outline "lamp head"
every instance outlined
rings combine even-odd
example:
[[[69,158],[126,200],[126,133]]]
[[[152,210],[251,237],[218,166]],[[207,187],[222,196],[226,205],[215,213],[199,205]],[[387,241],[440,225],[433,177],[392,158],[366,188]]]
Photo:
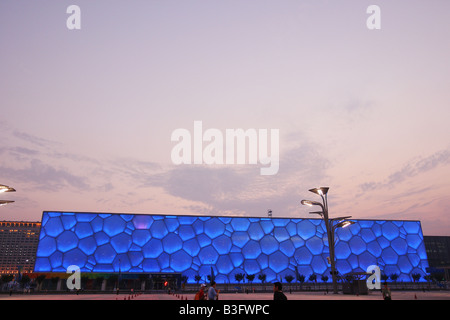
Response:
[[[7,192],[14,192],[17,191],[13,188],[5,185],[1,185],[0,183],[0,193]]]
[[[311,206],[316,205],[318,205],[322,207],[322,204],[318,202],[309,200],[302,200],[301,203],[303,205]]]
[[[345,228],[355,223],[354,221],[345,220],[341,222],[336,225],[336,228]]]
[[[314,188],[309,190],[309,191],[321,196],[326,195],[329,189],[329,187],[317,187],[319,188]]]
[[[7,200],[0,200],[0,206],[1,206],[5,205],[9,203],[13,203],[15,201]]]

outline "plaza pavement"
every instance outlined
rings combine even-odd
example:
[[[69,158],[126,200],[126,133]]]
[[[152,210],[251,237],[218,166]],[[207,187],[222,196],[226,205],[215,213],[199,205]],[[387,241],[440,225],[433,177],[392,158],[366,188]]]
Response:
[[[159,293],[131,295],[127,293],[122,293],[118,295],[114,294],[81,294],[77,295],[73,293],[67,294],[22,294],[14,293],[10,296],[9,294],[0,294],[0,300],[81,300],[173,300],[194,300],[194,293],[179,293],[175,294]],[[372,292],[367,295],[363,295],[331,294],[333,293],[325,294],[322,292],[295,292],[291,293],[286,293],[288,300],[382,300],[381,292]],[[450,300],[450,291],[392,291],[392,300]],[[262,300],[273,300],[273,293],[221,293],[219,296],[220,300],[229,301],[236,301],[251,300],[255,301]]]

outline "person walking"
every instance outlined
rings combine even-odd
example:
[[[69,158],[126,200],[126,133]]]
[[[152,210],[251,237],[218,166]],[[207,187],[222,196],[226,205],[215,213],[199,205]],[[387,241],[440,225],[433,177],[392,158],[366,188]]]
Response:
[[[216,290],[216,284],[214,280],[213,282],[212,280],[211,285],[208,291],[208,300],[218,300],[218,297],[220,290]]]
[[[387,284],[386,282],[382,290],[383,299],[386,300],[391,300],[391,292],[387,285]]]
[[[200,289],[195,296],[194,300],[206,300],[206,296],[207,297],[205,292],[206,288],[206,284],[202,284],[200,288]]]
[[[283,293],[282,288],[282,284],[279,282],[275,282],[274,285],[273,289],[274,293],[274,300],[287,300],[287,298],[285,294]]]

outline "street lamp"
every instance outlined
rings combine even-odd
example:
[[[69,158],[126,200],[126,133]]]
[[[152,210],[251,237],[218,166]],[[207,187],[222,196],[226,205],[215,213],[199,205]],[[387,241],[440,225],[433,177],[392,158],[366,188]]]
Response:
[[[0,193],[9,192],[15,192],[16,190],[14,188],[4,185],[0,184]],[[9,203],[13,203],[15,201],[9,200],[0,200],[0,206],[1,206],[5,205]]]
[[[348,226],[354,223],[354,222],[346,220],[352,216],[341,217],[330,219],[328,215],[327,192],[328,194],[329,187],[320,187],[311,189],[309,191],[318,195],[322,198],[322,203],[316,201],[306,200],[302,200],[301,203],[302,205],[313,206],[313,205],[321,207],[322,211],[309,212],[312,214],[319,214],[324,221],[326,229],[329,247],[330,257],[331,270],[333,285],[333,291],[336,295],[338,293],[337,286],[336,272],[335,253],[335,230],[338,228],[343,228]],[[335,224],[336,220],[338,222]]]

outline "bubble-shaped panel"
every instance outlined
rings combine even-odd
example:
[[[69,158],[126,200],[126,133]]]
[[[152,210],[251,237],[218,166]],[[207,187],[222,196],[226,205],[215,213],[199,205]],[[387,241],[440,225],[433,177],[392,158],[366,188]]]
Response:
[[[355,236],[351,238],[349,242],[350,248],[352,252],[353,253],[357,255],[358,255],[366,251],[366,244],[361,237],[357,236]]]
[[[43,226],[45,230],[47,235],[54,237],[58,236],[60,234],[64,231],[64,228],[59,217],[53,217],[48,219],[47,223]]]
[[[157,258],[163,251],[163,247],[161,241],[157,239],[152,239],[144,245],[142,251],[145,258]]]
[[[323,252],[323,243],[322,239],[316,236],[314,236],[306,241],[306,246],[313,255],[317,255]]]
[[[63,259],[63,266],[66,270],[70,265],[75,265],[81,268],[83,268],[87,260],[87,255],[78,248],[76,248],[64,254]]]
[[[295,249],[294,245],[293,245],[292,241],[288,240],[285,241],[284,241],[280,244],[280,248],[281,252],[285,254],[286,256],[290,257],[294,255]]]
[[[282,253],[278,251],[268,256],[270,257],[269,258],[269,267],[276,273],[278,273],[287,268],[289,263],[289,259]]]
[[[250,238],[257,241],[261,239],[265,234],[260,224],[258,223],[252,223],[249,228],[248,233]]]
[[[103,231],[109,236],[111,237],[121,233],[125,230],[126,224],[126,222],[118,215],[113,215],[105,219]]]
[[[407,250],[408,246],[406,240],[401,238],[397,238],[392,241],[391,240],[391,245],[398,255],[403,255],[407,253]]]
[[[225,229],[225,226],[222,221],[221,221],[217,218],[212,218],[205,222],[204,227],[205,225],[205,229],[204,231],[206,235],[212,239],[213,239],[219,236],[224,233]]]
[[[71,231],[64,231],[57,239],[57,248],[62,252],[66,252],[78,246],[78,239],[75,233]]]
[[[151,238],[150,232],[148,230],[138,229],[139,230],[135,230],[132,235],[132,239],[133,243],[134,243],[140,247],[144,246]]]
[[[255,241],[251,240],[243,247],[242,251],[246,259],[256,259],[261,253],[261,249],[259,243]]]
[[[77,220],[75,216],[73,215],[64,215],[60,217],[62,218],[61,219],[62,223],[65,230],[69,230],[74,227],[77,224]]]
[[[238,231],[233,233],[231,238],[234,245],[240,248],[244,247],[245,244],[249,241],[249,237],[247,233],[246,232]]]
[[[153,223],[150,229],[152,237],[158,239],[162,239],[166,236],[167,236],[169,232],[163,220],[158,220]]]
[[[221,256],[220,256],[217,262],[217,267],[219,272],[223,274],[229,274],[234,268],[233,264],[229,256],[227,255],[223,255]]]
[[[49,259],[51,264],[52,268],[56,269],[58,268],[62,268],[62,264],[63,258],[64,256],[62,252],[56,251],[51,255]]]
[[[385,238],[391,241],[394,239],[399,236],[399,229],[393,222],[389,221],[387,222],[385,222],[382,226],[382,231]]]
[[[153,221],[152,217],[147,215],[137,215],[132,219],[135,229],[140,230],[147,230],[150,228]]]
[[[104,244],[106,245],[99,246],[95,252],[94,257],[95,255],[96,261],[97,263],[102,264],[111,264],[116,256],[116,252],[113,247],[109,244]]]
[[[351,250],[349,246],[346,242],[342,242],[342,241],[338,243],[335,248],[335,255],[337,259],[346,259],[350,256],[351,252]]]
[[[166,253],[171,254],[181,249],[183,245],[182,241],[178,235],[176,234],[171,233],[164,237],[162,241],[164,250]]]
[[[274,237],[270,235],[267,235],[263,237],[260,242],[261,246],[262,252],[266,254],[270,254],[273,253],[278,250],[279,243],[277,241]]]
[[[192,262],[192,257],[184,251],[180,250],[172,255],[170,265],[175,272],[181,272],[188,269],[191,266]]]
[[[315,255],[317,256],[314,256],[312,261],[311,264],[313,266],[313,270],[318,273],[321,274],[323,274],[327,269],[327,265],[324,260],[320,255]]]
[[[97,244],[95,238],[93,237],[89,237],[82,239],[79,243],[79,247],[85,254],[90,255],[94,253],[97,248]]]
[[[214,247],[220,255],[221,254],[226,254],[231,251],[232,243],[231,238],[224,235],[221,235],[213,240],[212,243]]]
[[[47,257],[53,254],[56,250],[56,243],[55,239],[47,236],[40,240],[37,250],[36,256],[39,257]]]
[[[231,222],[231,226],[232,226],[234,231],[247,231],[250,225],[250,221],[246,218],[233,218]]]
[[[184,241],[191,240],[189,239],[195,238],[195,233],[193,228],[189,225],[183,225],[179,227],[179,231],[178,233],[181,239]]]
[[[297,249],[295,252],[295,257],[297,261],[298,264],[310,264],[313,256],[309,250],[305,247],[304,247]]]
[[[91,236],[94,233],[90,224],[86,222],[81,222],[77,224],[75,228],[75,232],[78,238],[81,239]]]
[[[390,247],[383,249],[382,255],[383,259],[386,264],[396,264],[398,260],[398,254]]]
[[[304,221],[300,221],[297,225],[298,234],[305,240],[306,240],[312,237],[316,234],[316,228],[314,224],[311,221],[307,220],[302,220]]]
[[[117,253],[124,253],[128,252],[130,248],[132,243],[132,239],[130,235],[123,233],[113,237],[111,240],[111,244]]]
[[[200,262],[203,264],[214,264],[216,263],[219,256],[219,255],[215,249],[211,246],[208,246],[208,247],[201,249],[199,255]]]
[[[138,251],[132,251],[128,253],[129,259],[132,267],[136,267],[140,265],[142,262],[144,258],[143,253]]]
[[[193,257],[196,257],[198,254],[200,250],[200,246],[198,243],[197,239],[194,238],[183,243],[183,249],[189,254]]]

